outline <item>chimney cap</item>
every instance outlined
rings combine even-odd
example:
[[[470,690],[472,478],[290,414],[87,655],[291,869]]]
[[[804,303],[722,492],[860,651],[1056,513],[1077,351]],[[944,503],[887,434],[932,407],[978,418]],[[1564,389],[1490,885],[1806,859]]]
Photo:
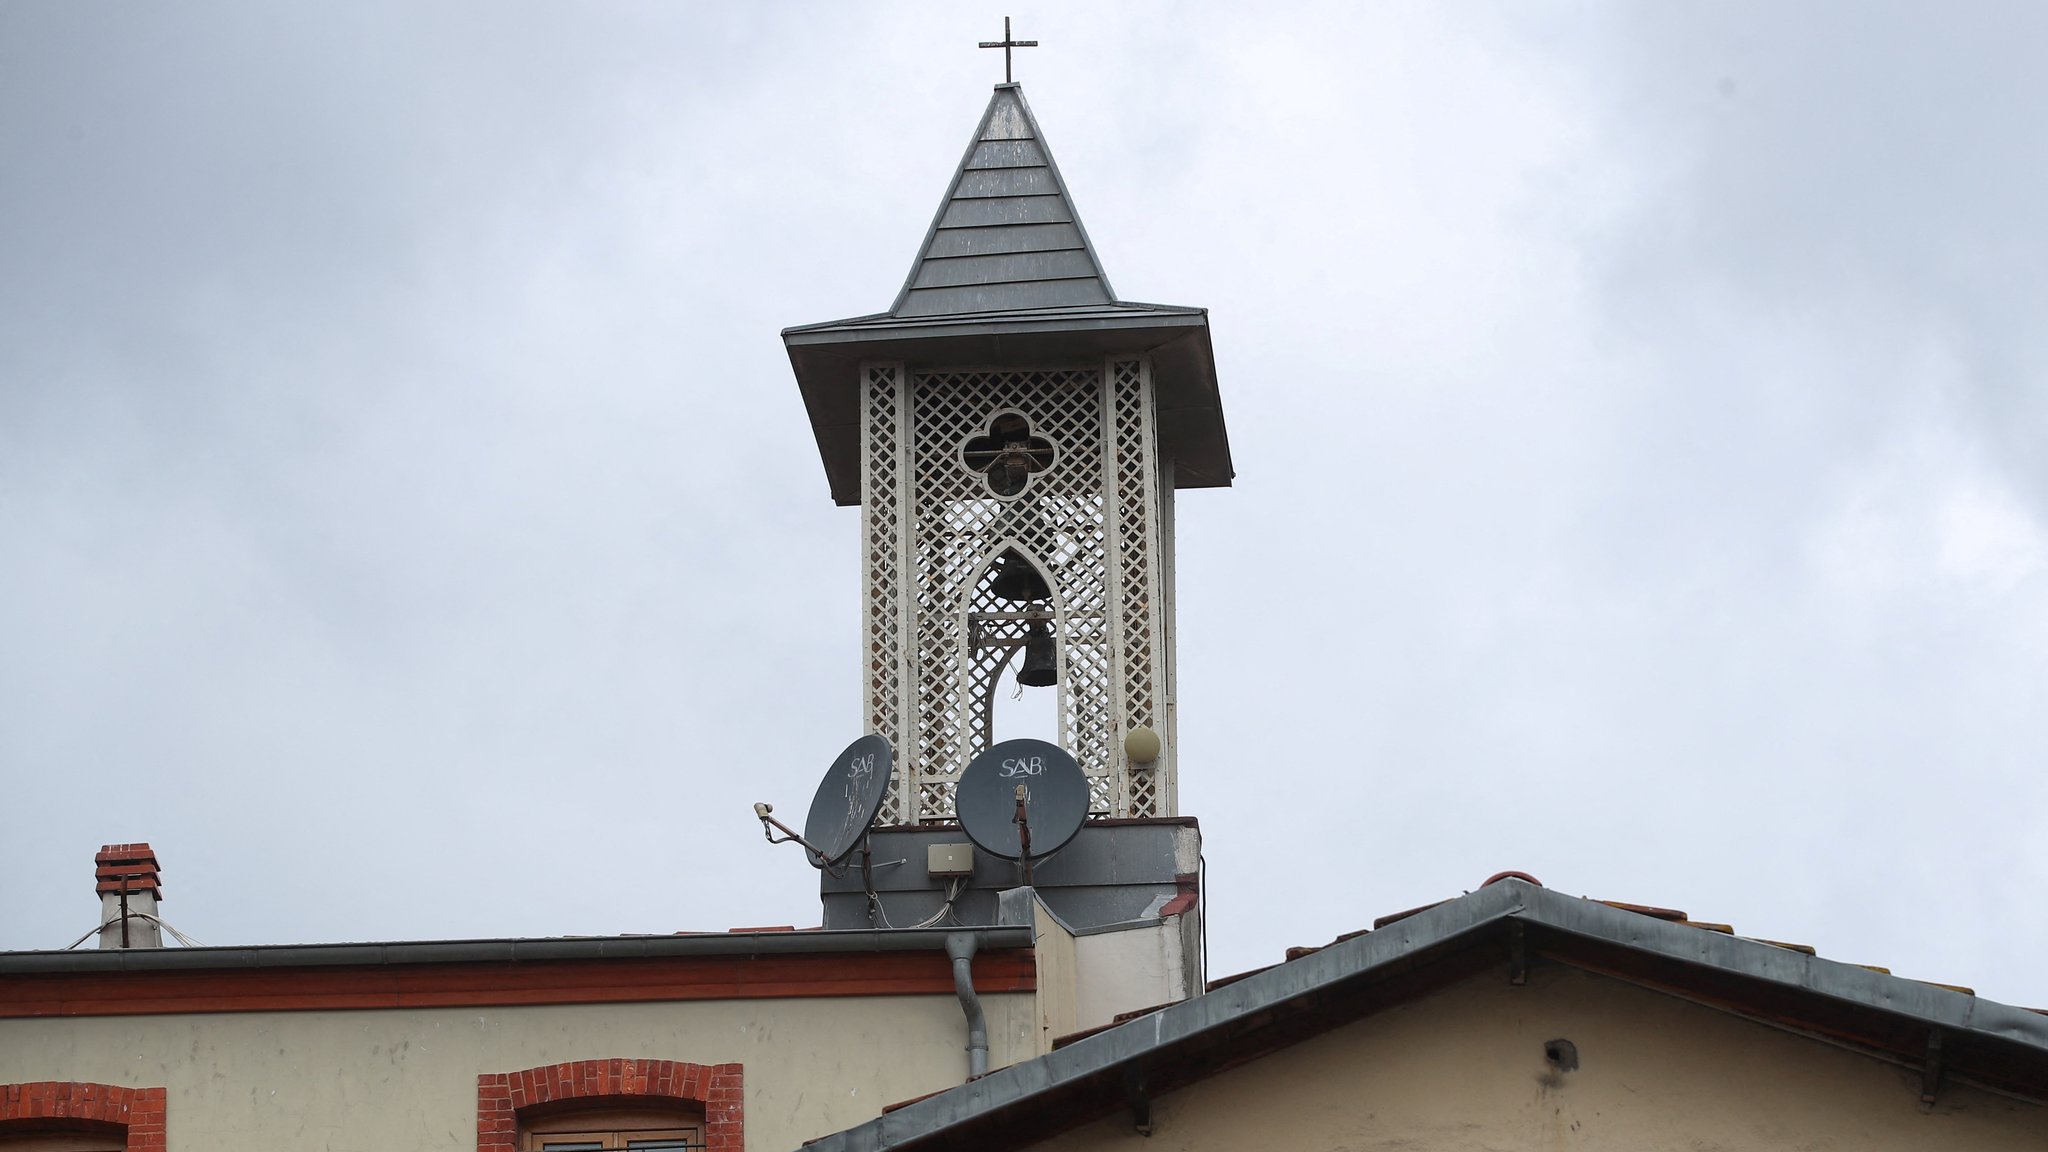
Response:
[[[96,890],[101,893],[118,893],[125,890],[130,893],[149,892],[161,896],[162,885],[157,857],[147,842],[103,845],[95,857],[96,871]]]

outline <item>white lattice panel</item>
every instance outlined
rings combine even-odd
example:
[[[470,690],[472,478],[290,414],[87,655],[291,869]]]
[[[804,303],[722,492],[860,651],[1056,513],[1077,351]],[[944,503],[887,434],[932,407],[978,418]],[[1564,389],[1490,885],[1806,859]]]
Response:
[[[1012,604],[991,594],[994,560],[1011,548],[1027,557],[1050,584],[1057,646],[1060,740],[1091,779],[1092,809],[1103,815],[1171,815],[1171,750],[1146,770],[1124,764],[1122,736],[1134,724],[1169,730],[1161,701],[1170,613],[1162,583],[1159,477],[1148,366],[1134,359],[1096,367],[906,373],[898,364],[864,366],[863,551],[868,723],[896,746],[898,779],[879,820],[892,823],[949,819],[957,774],[993,738],[993,692],[1006,666],[1019,657],[1026,626]],[[1017,417],[1052,448],[1015,493],[1006,495],[963,457],[970,439],[988,438],[995,419]]]
[[[1113,562],[1120,582],[1118,642],[1120,669],[1122,732],[1143,725],[1164,733],[1168,728],[1163,715],[1165,600],[1161,590],[1158,467],[1152,446],[1156,443],[1148,372],[1142,360],[1113,361],[1110,366],[1111,491],[1114,499],[1117,552]],[[1170,792],[1163,793],[1158,777],[1169,774],[1170,750],[1150,766],[1128,766],[1125,787],[1128,816],[1169,815]]]
[[[868,730],[886,737],[899,755],[916,733],[911,716],[904,706],[911,675],[905,638],[909,631],[907,595],[909,575],[905,561],[909,522],[906,417],[903,407],[903,369],[895,364],[863,366],[863,500],[862,553],[867,715]],[[899,772],[876,818],[879,824],[898,824],[915,820],[915,807]]]

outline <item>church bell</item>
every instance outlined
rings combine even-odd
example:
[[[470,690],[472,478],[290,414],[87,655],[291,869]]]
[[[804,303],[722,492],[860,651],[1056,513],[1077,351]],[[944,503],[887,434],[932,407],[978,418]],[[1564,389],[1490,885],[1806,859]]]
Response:
[[[990,585],[991,594],[1003,600],[1013,602],[1032,602],[1050,600],[1050,590],[1043,577],[1030,562],[1014,550],[1006,550],[998,559],[998,571]]]
[[[1057,659],[1055,642],[1043,620],[1033,620],[1030,624],[1025,643],[1023,664],[1015,677],[1019,685],[1030,687],[1051,686],[1057,682]]]

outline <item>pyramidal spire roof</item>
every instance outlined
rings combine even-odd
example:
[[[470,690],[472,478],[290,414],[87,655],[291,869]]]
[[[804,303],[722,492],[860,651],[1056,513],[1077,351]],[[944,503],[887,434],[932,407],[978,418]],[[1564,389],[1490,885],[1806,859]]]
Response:
[[[1019,84],[997,85],[911,270],[888,315],[907,318],[1112,304],[1116,299]]]

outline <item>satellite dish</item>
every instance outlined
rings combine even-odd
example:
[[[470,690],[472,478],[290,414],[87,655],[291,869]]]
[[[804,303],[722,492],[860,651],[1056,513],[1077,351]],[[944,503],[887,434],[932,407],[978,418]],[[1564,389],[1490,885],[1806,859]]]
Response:
[[[854,851],[881,808],[891,776],[892,750],[886,739],[872,733],[851,743],[835,760],[818,787],[805,824],[804,841],[815,850],[814,864],[823,867],[836,866]]]
[[[1027,790],[1026,811],[1030,827],[1030,857],[1038,860],[1060,849],[1077,833],[1089,810],[1089,783],[1074,758],[1054,744],[1033,738],[1000,742],[974,758],[962,774],[955,793],[956,811],[966,835],[985,852],[1010,860],[1023,860],[1023,847],[1016,821],[1019,784]]]

